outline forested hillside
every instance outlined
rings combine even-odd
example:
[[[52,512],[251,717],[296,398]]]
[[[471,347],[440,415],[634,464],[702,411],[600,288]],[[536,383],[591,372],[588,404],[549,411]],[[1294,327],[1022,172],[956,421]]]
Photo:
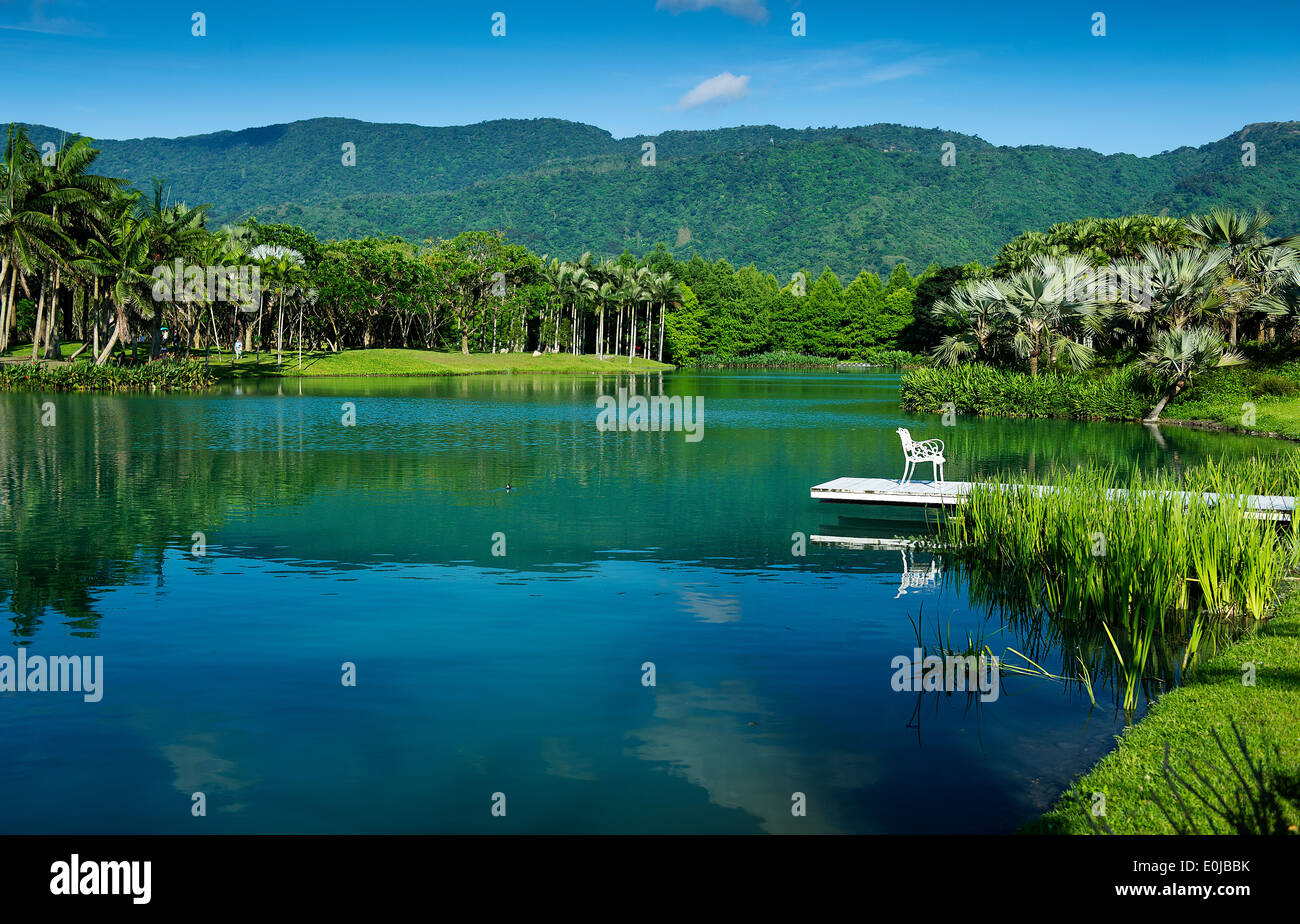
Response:
[[[263,221],[296,223],[328,239],[394,233],[412,241],[451,237],[465,230],[501,229],[536,252],[555,254],[645,252],[662,240],[677,258],[725,258],[738,266],[751,262],[784,278],[801,267],[826,265],[850,280],[863,268],[886,274],[900,260],[916,266],[992,260],[1002,243],[1023,232],[1086,215],[1189,214],[1221,205],[1237,208],[1267,207],[1276,216],[1278,232],[1300,230],[1300,122],[1259,124],[1199,148],[1185,147],[1149,158],[1046,147],[995,147],[974,136],[894,125],[801,130],[759,126],[620,139],[592,126],[552,119],[506,120],[439,128],[328,118],[186,138],[95,141],[102,152],[96,168],[147,190],[153,177],[166,179],[172,200],[213,204],[211,218],[219,223],[254,215]],[[30,132],[37,145],[60,137],[57,129],[35,125]],[[1256,144],[1256,166],[1242,165],[1242,144]],[[941,164],[941,146],[955,144],[956,165]],[[656,144],[654,167],[641,163],[646,140]],[[343,166],[345,142],[356,145],[355,166]]]

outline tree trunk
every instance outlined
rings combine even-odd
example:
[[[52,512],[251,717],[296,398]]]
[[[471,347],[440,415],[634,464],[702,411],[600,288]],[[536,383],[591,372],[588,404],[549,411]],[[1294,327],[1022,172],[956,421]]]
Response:
[[[38,299],[37,312],[33,334],[32,354],[31,358],[34,362],[38,357],[38,352],[42,338],[42,325],[44,313],[46,286],[45,277],[43,273],[42,278],[40,291]]]
[[[1151,423],[1159,421],[1160,417],[1170,400],[1181,392],[1186,384],[1180,381],[1175,383],[1173,387],[1167,391],[1160,399],[1149,415],[1144,420],[1144,422]]]
[[[96,365],[103,365],[109,357],[114,347],[123,333],[122,319],[119,312],[118,322],[113,331],[102,353],[96,359]]]
[[[12,291],[12,287],[6,287],[10,269],[10,261],[8,257],[4,257],[0,262],[0,353],[8,350],[9,329],[8,320],[9,310],[9,301]],[[14,274],[18,271],[15,265]]]

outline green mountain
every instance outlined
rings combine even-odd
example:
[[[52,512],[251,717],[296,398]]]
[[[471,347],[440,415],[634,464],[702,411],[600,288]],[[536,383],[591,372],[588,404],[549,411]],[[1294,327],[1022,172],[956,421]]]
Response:
[[[1300,231],[1300,122],[1256,124],[1200,148],[1183,147],[1148,158],[1042,146],[1001,147],[958,133],[893,125],[797,130],[755,126],[618,139],[593,126],[553,119],[491,121],[469,126],[431,127],[326,118],[176,139],[99,140],[98,170],[148,188],[153,177],[165,178],[175,200],[212,203],[217,222],[255,215],[261,220],[293,222],[331,239],[393,233],[417,241],[473,229],[504,228],[512,239],[549,254],[643,252],[663,240],[677,256],[723,257],[780,273],[827,265],[849,279],[861,268],[885,272],[901,259],[915,266],[991,261],[1002,244],[1024,231],[1087,215],[1112,216],[1142,212],[1185,214],[1218,205],[1272,210],[1277,233]],[[29,126],[36,144],[59,138],[58,129]],[[1256,166],[1242,165],[1244,142],[1255,144]],[[655,144],[655,166],[642,165],[644,141]],[[941,164],[941,146],[955,145],[956,165]],[[355,144],[355,166],[343,166],[343,144]]]

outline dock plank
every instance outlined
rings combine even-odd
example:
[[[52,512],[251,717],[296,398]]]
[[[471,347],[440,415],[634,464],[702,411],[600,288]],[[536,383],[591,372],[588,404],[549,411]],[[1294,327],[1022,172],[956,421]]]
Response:
[[[895,506],[953,507],[976,486],[1013,489],[1020,489],[1018,485],[945,481],[940,483],[913,481],[905,485],[894,479],[840,477],[810,488],[810,498],[821,501],[886,505]],[[1244,498],[1249,509],[1261,518],[1290,520],[1294,512],[1295,497],[1250,495]],[[1211,504],[1218,503],[1218,494],[1207,493],[1201,496]],[[1108,493],[1115,498],[1127,495],[1127,489],[1112,489]],[[1031,486],[1038,491],[1056,491],[1055,486]],[[1194,495],[1189,492],[1175,492],[1176,496],[1187,499]]]

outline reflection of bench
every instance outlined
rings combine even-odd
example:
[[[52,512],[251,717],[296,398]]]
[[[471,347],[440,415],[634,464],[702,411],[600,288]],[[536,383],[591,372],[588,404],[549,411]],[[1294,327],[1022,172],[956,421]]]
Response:
[[[907,428],[898,428],[897,432],[900,436],[905,457],[905,469],[900,485],[909,483],[917,463],[931,462],[933,466],[933,481],[941,484],[944,480],[943,467],[946,460],[943,454],[945,447],[942,440],[936,439],[914,442]]]
[[[935,585],[937,577],[941,572],[937,564],[932,558],[928,568],[917,566],[914,561],[909,562],[908,552],[900,549],[903,565],[899,589],[895,597],[897,599],[911,590],[917,590]]]

